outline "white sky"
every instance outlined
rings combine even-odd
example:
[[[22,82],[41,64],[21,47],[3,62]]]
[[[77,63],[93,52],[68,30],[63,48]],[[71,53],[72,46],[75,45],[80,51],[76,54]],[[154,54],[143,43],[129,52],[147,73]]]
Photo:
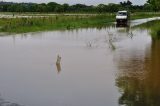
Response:
[[[4,1],[19,2],[29,2],[40,3],[55,2],[59,3],[63,4],[61,3],[75,4],[80,3],[88,5],[95,5],[103,3],[103,4],[112,3],[118,3],[122,1],[128,1],[126,0],[2,0]],[[140,5],[146,3],[147,0],[130,0],[133,4]]]

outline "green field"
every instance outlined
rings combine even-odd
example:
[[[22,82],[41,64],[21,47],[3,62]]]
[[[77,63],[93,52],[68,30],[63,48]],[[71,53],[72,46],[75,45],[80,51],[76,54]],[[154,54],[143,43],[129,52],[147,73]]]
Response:
[[[23,33],[40,31],[55,30],[75,29],[77,28],[96,27],[101,27],[113,24],[112,22],[116,21],[115,20],[115,13],[113,14],[74,14],[63,15],[63,14],[56,15],[38,14],[31,14],[27,13],[29,14],[12,14],[17,16],[8,18],[0,18],[0,32],[19,33]],[[151,17],[155,17],[160,16],[160,13],[135,13],[131,14],[131,19],[138,19]],[[25,17],[17,17],[19,16],[27,16]],[[44,17],[39,17],[39,16],[43,16]],[[6,12],[5,14],[7,14]],[[35,17],[36,16],[38,17]]]
[[[106,15],[102,14],[104,15],[79,15],[71,16],[61,15],[53,16],[43,17],[39,17],[21,18],[2,18],[0,19],[0,23],[1,29],[0,27],[0,32],[11,32],[18,33],[33,32],[37,31],[54,30],[58,30],[73,29],[77,28],[92,27],[96,27],[105,26],[110,24],[116,19],[112,18],[115,16],[113,15]]]

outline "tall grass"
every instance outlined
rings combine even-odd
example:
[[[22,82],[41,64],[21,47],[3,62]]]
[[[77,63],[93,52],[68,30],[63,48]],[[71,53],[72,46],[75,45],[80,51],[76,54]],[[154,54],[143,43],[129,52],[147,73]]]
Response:
[[[136,27],[145,28],[146,28],[150,30],[150,35],[151,33],[152,38],[156,39],[160,39],[160,20],[153,20],[155,21],[151,21],[138,26]]]
[[[135,12],[137,13],[132,13],[131,16],[132,21],[134,19],[140,19],[147,18],[156,17],[160,17],[160,13],[156,12]]]
[[[160,19],[159,21],[155,21],[154,24],[151,28],[151,35],[154,37],[152,38],[160,39]]]
[[[115,14],[111,14],[107,13],[108,14],[91,14],[77,15],[79,14],[66,15],[60,14],[62,15],[43,15],[45,16],[43,17],[35,17],[33,16],[41,15],[43,16],[42,14],[32,14],[27,16],[31,16],[27,18],[0,18],[0,32],[4,32],[19,33],[33,32],[38,31],[53,30],[57,30],[72,29],[76,28],[95,27],[100,27],[108,25],[115,21]],[[131,15],[131,19],[136,19],[152,17],[156,16],[160,16],[160,14],[158,13],[134,13],[132,14]]]
[[[62,15],[47,17],[41,17],[23,18],[12,18],[8,19],[4,18],[0,19],[0,31],[3,32],[13,32],[17,33],[32,32],[37,31],[50,30],[65,29],[69,29],[85,27],[92,27],[101,26],[109,24],[109,23],[114,21],[113,15],[108,15],[108,14],[106,15],[97,15],[93,16],[89,15],[79,16],[67,16]]]

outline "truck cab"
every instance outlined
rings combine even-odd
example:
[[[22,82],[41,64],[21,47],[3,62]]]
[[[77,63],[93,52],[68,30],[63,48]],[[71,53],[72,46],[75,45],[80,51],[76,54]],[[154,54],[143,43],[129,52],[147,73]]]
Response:
[[[128,11],[118,11],[116,15],[116,19],[117,25],[127,25],[129,19],[129,15]]]

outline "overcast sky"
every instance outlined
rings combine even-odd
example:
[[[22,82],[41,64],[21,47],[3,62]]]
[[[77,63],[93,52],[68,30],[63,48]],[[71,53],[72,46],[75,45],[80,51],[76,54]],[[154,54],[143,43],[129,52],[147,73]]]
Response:
[[[5,1],[20,2],[33,2],[40,3],[55,2],[59,3],[63,4],[61,3],[75,4],[80,3],[88,5],[95,5],[103,3],[105,4],[110,3],[118,3],[122,1],[127,1],[125,0],[2,0]],[[129,0],[134,4],[139,5],[143,4],[148,0]]]

